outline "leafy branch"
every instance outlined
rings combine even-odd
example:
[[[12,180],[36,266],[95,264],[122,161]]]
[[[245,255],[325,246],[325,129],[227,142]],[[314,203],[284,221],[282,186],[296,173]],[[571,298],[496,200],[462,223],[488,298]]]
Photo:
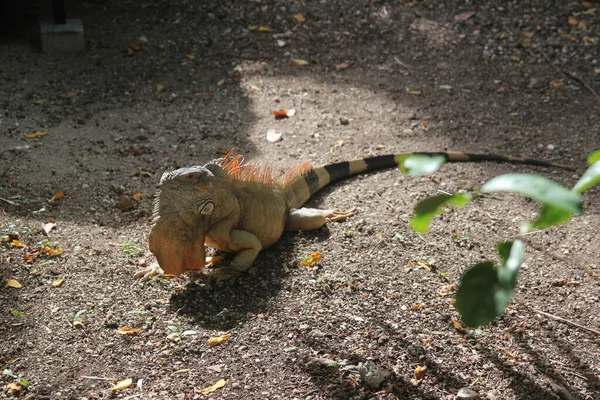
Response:
[[[572,217],[583,213],[582,193],[600,183],[600,149],[591,154],[587,159],[590,165],[573,188],[569,189],[554,181],[541,176],[530,174],[508,174],[495,177],[484,184],[479,190],[452,195],[444,194],[429,197],[419,202],[414,208],[414,214],[410,222],[413,229],[420,233],[427,233],[432,219],[441,213],[445,205],[454,205],[462,207],[483,194],[499,192],[507,192],[525,196],[542,204],[534,223],[523,221],[520,232],[524,234],[534,229],[543,229],[568,222]],[[474,327],[485,325],[504,313],[512,298],[525,251],[525,246],[521,240],[498,243],[496,247],[502,261],[499,266],[490,261],[484,261],[471,266],[463,275],[456,294],[456,307],[466,325]],[[431,174],[444,164],[443,158],[417,155],[404,157],[400,161],[400,170],[410,176],[421,176]]]

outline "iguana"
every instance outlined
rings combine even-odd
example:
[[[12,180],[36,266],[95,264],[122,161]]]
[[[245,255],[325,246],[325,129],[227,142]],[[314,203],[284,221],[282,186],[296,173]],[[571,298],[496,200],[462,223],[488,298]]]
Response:
[[[402,156],[417,154],[432,156],[443,156],[447,162],[471,162],[492,161],[567,168],[551,162],[495,155],[439,152],[441,153],[407,153],[377,156],[336,163],[314,168],[308,163],[303,163],[290,170],[282,178],[275,178],[271,166],[253,162],[244,163],[241,155],[233,156],[233,148],[228,154],[205,165],[177,169],[162,175],[154,205],[153,226],[149,239],[149,248],[159,262],[138,272],[136,278],[166,273],[176,275],[193,270],[203,270],[206,264],[205,244],[213,248],[236,254],[231,263],[215,269],[208,275],[217,281],[236,276],[248,270],[260,251],[274,244],[285,230],[296,231],[319,229],[328,221],[344,220],[353,213],[336,210],[324,210],[300,207],[318,191],[329,184],[356,174],[397,166]]]

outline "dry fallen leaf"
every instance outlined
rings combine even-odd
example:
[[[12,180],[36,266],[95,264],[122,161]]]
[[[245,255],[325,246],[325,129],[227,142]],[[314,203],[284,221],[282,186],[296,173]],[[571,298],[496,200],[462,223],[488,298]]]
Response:
[[[511,56],[511,61],[516,62],[520,61],[520,57],[516,56]]]
[[[63,278],[57,279],[52,281],[52,286],[55,287],[61,287],[64,283],[66,279],[64,276]]]
[[[161,84],[157,84],[156,88],[158,92],[163,92],[167,89],[166,88],[165,86]]]
[[[37,99],[33,101],[33,103],[41,105],[45,104],[47,101],[47,99]]]
[[[60,199],[64,197],[64,192],[60,191],[61,192],[57,192],[52,198],[47,200],[48,202],[49,203],[53,203]]]
[[[133,380],[130,378],[123,380],[118,382],[118,383],[111,387],[110,391],[120,391],[125,390],[132,386],[133,384]]]
[[[55,221],[53,219],[42,226],[42,232],[46,237],[56,225]]]
[[[133,200],[138,201],[140,201],[142,199],[142,195],[141,192],[137,191],[134,191],[133,195],[132,196]]]
[[[130,42],[129,45],[128,45],[131,50],[135,51],[139,51],[141,50],[141,46],[136,43],[132,42]]]
[[[419,90],[410,90],[409,89],[408,94],[413,95],[420,95],[421,93],[421,91]]]
[[[195,55],[193,54],[189,54],[187,55],[186,55],[188,59],[193,60],[195,59]]]
[[[36,132],[29,134],[24,134],[25,138],[32,139],[40,137],[47,135],[47,132],[45,131],[36,131]]]
[[[78,92],[76,91],[69,91],[71,92],[63,93],[58,95],[59,98],[66,99],[74,97],[78,95]]]
[[[571,15],[568,19],[568,24],[574,26],[578,25],[579,21],[573,17]]]
[[[202,394],[207,395],[214,392],[219,389],[223,387],[226,383],[227,382],[225,379],[221,379],[213,385],[209,387],[202,389],[201,392]]]
[[[221,86],[225,84],[226,80],[225,79],[221,79],[221,80],[217,82],[217,86]]]
[[[322,254],[319,252],[314,252],[309,255],[310,256],[305,256],[302,261],[300,265],[307,266],[313,266],[322,258]]]
[[[460,330],[463,329],[463,328],[460,322],[454,319],[451,320],[453,325],[456,330]]]
[[[467,20],[474,16],[477,13],[474,11],[468,11],[455,15],[454,19],[456,23],[457,22],[462,22]]]
[[[16,382],[11,382],[13,383],[9,383],[5,386],[7,390],[11,392],[11,394],[15,395],[19,393],[23,388],[23,387],[20,383]]]
[[[593,8],[586,10],[581,13],[584,15],[592,15],[596,13],[597,12],[597,8]]]
[[[137,328],[121,327],[115,332],[118,334],[123,335],[127,335],[131,336],[135,335],[141,331],[143,329],[141,328]]]
[[[259,32],[272,32],[273,30],[272,28],[265,26],[260,26],[258,29]]]
[[[281,141],[282,139],[282,133],[280,132],[276,132],[275,130],[269,129],[267,132],[266,137],[267,141],[271,143],[275,143]]]
[[[300,13],[296,13],[298,14],[295,14],[295,18],[297,22],[302,23],[306,21],[305,17]]]
[[[214,337],[210,337],[208,340],[208,345],[211,347],[216,346],[228,340],[231,336],[230,334],[225,334],[220,336]]]
[[[415,378],[419,381],[420,381],[424,378],[427,371],[427,366],[419,366],[414,370]]]
[[[341,63],[343,64],[338,64],[335,68],[336,71],[341,71],[347,69],[349,66],[349,64],[345,63]]]
[[[295,109],[288,109],[290,110],[284,109],[282,107],[282,109],[274,111],[272,111],[272,112],[276,119],[277,118],[287,118],[292,116],[295,115],[296,111]]]
[[[11,247],[18,248],[22,248],[26,246],[20,241],[16,239],[15,239],[11,241],[10,240],[9,246]]]
[[[582,40],[588,43],[595,44],[596,42],[596,38],[585,35],[582,39],[584,39]]]
[[[294,65],[301,66],[305,66],[309,65],[309,62],[306,61],[301,59],[293,59],[292,62]]]
[[[413,311],[414,310],[419,310],[422,306],[422,304],[418,303],[415,304],[411,307]]]
[[[22,284],[16,280],[14,279],[7,279],[6,281],[6,285],[9,287],[15,288],[19,289],[22,288]]]
[[[51,257],[55,257],[60,255],[63,253],[63,249],[62,248],[58,248],[56,249],[46,246],[45,245],[42,249],[42,250],[47,256]]]

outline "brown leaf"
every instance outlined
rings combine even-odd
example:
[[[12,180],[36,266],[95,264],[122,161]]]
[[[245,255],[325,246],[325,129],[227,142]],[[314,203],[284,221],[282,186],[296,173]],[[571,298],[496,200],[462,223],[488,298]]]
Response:
[[[142,199],[142,195],[141,192],[137,191],[134,191],[133,195],[132,196],[133,200],[138,201],[140,201]]]
[[[59,98],[66,99],[74,97],[78,95],[78,92],[76,91],[69,91],[71,92],[63,93],[58,95]]]
[[[457,22],[462,22],[467,20],[474,16],[476,13],[476,11],[468,11],[455,15],[454,19],[456,23]]]
[[[274,111],[272,111],[273,115],[278,119],[291,117],[291,116],[295,115],[296,111],[295,109],[288,109],[290,110],[284,109],[282,107],[282,109]]]
[[[573,17],[571,16],[569,17],[568,18],[568,24],[572,26],[574,26],[578,25],[579,21]]]
[[[463,328],[460,322],[454,319],[451,320],[451,321],[453,325],[453,326],[456,330],[460,330],[463,329]]]
[[[214,337],[210,337],[208,340],[208,345],[211,347],[216,346],[228,340],[231,336],[230,334],[225,334],[220,336]]]
[[[306,21],[305,17],[300,13],[296,13],[298,14],[295,14],[295,18],[297,22],[302,23]]]
[[[202,389],[201,392],[202,394],[207,395],[214,392],[219,389],[223,387],[226,383],[227,382],[225,379],[221,379],[213,385],[209,387]]]
[[[9,287],[15,288],[19,289],[22,288],[22,284],[16,280],[14,279],[7,279],[6,281],[6,285]]]
[[[24,134],[25,138],[32,139],[40,137],[47,135],[47,132],[45,131],[36,131],[36,132],[29,134]]]
[[[130,336],[136,335],[138,333],[142,330],[142,328],[138,328],[120,327],[116,332],[121,335]]]
[[[349,64],[345,63],[341,63],[343,64],[338,64],[335,68],[337,72],[347,69],[349,66]]]
[[[11,392],[11,394],[15,395],[19,393],[23,388],[23,387],[20,383],[16,382],[13,382],[9,383],[5,386],[7,390]]]
[[[128,45],[131,50],[135,51],[139,51],[141,50],[141,46],[138,44],[134,42],[130,42]]]
[[[273,30],[272,28],[265,26],[260,26],[259,28],[258,26],[258,31],[261,32],[272,32]]]
[[[421,95],[421,91],[419,90],[410,90],[409,89],[408,94],[413,95]]]
[[[302,261],[300,265],[307,266],[313,266],[322,258],[322,254],[319,252],[314,252],[309,255],[310,256],[305,256]]]
[[[57,192],[52,198],[47,200],[48,202],[49,203],[53,203],[60,199],[64,197],[64,192],[60,191],[61,192]]]
[[[417,381],[421,381],[424,378],[427,371],[427,366],[418,366],[414,371],[415,379],[416,377]]]
[[[48,246],[45,246],[40,250],[48,256],[51,257],[55,257],[60,255],[63,253],[63,249],[61,248],[59,248],[55,249]]]
[[[18,248],[22,248],[26,246],[20,241],[16,239],[12,239],[14,240],[10,241],[9,246],[11,247]]]
[[[422,306],[422,304],[418,303],[414,304],[411,308],[413,310],[419,310]]]

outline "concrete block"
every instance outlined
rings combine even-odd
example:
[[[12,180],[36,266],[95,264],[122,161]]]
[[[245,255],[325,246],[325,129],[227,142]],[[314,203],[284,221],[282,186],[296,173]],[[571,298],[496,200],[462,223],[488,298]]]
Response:
[[[65,24],[55,24],[52,22],[40,21],[41,43],[41,48],[42,52],[55,54],[77,52],[85,49],[85,45],[83,25],[80,19],[67,19]]]

